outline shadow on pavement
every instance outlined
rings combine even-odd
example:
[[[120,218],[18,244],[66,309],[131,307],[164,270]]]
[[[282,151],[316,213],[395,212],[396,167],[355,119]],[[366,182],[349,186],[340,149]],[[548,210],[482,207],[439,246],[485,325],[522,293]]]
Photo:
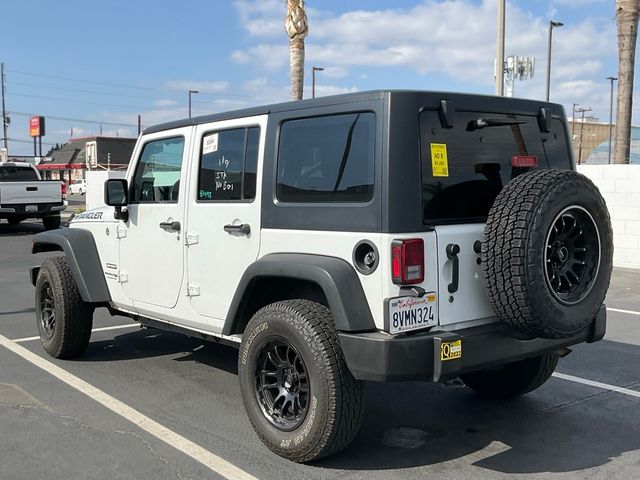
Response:
[[[428,383],[366,383],[366,410],[361,430],[353,444],[345,452],[311,464],[317,469],[366,470],[391,470],[441,464],[448,461],[462,461],[491,471],[510,473],[574,472],[607,464],[612,458],[640,449],[640,421],[636,415],[638,400],[602,390],[580,390],[588,387],[551,379],[548,384],[532,394],[510,401],[486,400],[466,388],[449,388]],[[198,363],[237,375],[237,350],[231,347],[203,341],[178,334],[149,329],[116,336],[113,340],[92,342],[84,358],[86,362],[118,361],[184,353],[176,361]],[[632,357],[640,353],[640,347],[625,345],[634,350]]]
[[[7,237],[20,236],[33,235],[40,232],[44,231],[44,228],[41,223],[35,223],[25,222],[15,225],[10,225],[5,222],[0,222],[0,237]]]

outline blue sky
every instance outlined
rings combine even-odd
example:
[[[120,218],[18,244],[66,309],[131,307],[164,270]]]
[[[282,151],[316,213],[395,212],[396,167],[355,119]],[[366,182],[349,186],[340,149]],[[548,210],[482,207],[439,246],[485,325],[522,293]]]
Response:
[[[193,98],[193,111],[195,115],[287,100],[289,95],[288,40],[283,28],[284,0],[187,0],[180,2],[138,0],[84,1],[4,1],[0,55],[6,71],[6,106],[12,121],[9,130],[10,141],[11,154],[29,154],[33,152],[28,135],[28,113],[47,116],[45,145],[67,141],[73,128],[74,137],[97,135],[101,128],[104,135],[136,136],[136,115],[141,113],[143,126],[187,116],[187,89],[200,90]],[[317,95],[382,88],[399,88],[494,93],[493,68],[495,53],[496,0],[372,0],[366,1],[306,0],[310,30],[307,40],[305,96],[311,96],[311,65],[326,67],[317,77]],[[554,30],[553,71],[551,100],[564,104],[570,115],[573,102],[592,108],[595,115],[608,122],[609,84],[605,77],[617,74],[614,0],[516,0],[507,3],[506,55],[536,56],[535,78],[515,83],[516,97],[543,98],[545,85],[547,23],[550,18],[566,23],[564,27]]]

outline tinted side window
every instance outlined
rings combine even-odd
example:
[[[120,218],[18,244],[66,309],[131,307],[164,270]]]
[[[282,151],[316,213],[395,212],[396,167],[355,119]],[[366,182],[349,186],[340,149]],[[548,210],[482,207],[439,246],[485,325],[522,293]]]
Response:
[[[513,156],[531,155],[538,157],[538,168],[567,169],[571,167],[571,157],[563,122],[553,118],[550,133],[541,133],[535,116],[456,111],[455,127],[448,129],[442,128],[437,111],[426,111],[421,113],[420,120],[422,179],[423,187],[423,218],[425,223],[444,221],[484,221],[497,195],[510,180],[527,170],[510,166]],[[493,125],[480,128],[475,126],[478,119],[493,122]]]
[[[203,136],[198,184],[197,200],[202,201],[217,201],[250,200],[255,198],[256,184],[256,173],[259,143],[259,127],[251,127],[226,130],[209,133]]]
[[[277,170],[277,198],[284,202],[367,202],[373,197],[374,174],[375,116],[373,112],[363,112],[286,121],[281,125]]]
[[[151,141],[145,144],[137,164],[131,194],[131,203],[177,203],[180,184],[180,176],[184,150],[184,137],[179,137]]]

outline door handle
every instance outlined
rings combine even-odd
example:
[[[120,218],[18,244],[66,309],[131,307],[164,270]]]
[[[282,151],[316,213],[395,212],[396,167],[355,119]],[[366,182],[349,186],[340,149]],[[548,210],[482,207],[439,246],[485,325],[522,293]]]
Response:
[[[179,221],[169,221],[165,222],[160,222],[159,227],[165,230],[169,230],[179,232],[181,228],[181,225]]]
[[[249,235],[251,231],[250,225],[248,224],[240,224],[236,225],[232,224],[228,224],[223,227],[225,232],[232,234],[234,233],[244,235]]]
[[[457,244],[448,244],[446,247],[446,253],[447,257],[452,263],[452,280],[450,284],[449,282],[448,289],[449,293],[453,293],[458,290],[459,276],[459,260],[458,255],[460,251],[460,246]]]
[[[26,191],[38,191],[38,187],[36,186],[28,186],[27,188],[26,186]]]

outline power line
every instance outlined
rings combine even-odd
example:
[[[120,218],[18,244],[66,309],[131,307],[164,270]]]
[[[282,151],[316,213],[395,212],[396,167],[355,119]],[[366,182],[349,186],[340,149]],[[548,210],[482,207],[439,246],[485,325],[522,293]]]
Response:
[[[116,122],[101,121],[64,117],[55,116],[41,113],[39,114],[35,113],[31,113],[12,111],[8,111],[7,113],[14,115],[30,117],[31,116],[36,116],[40,115],[44,116],[48,119],[83,123],[99,125],[122,126],[133,127],[137,128],[137,124],[118,123]]]
[[[30,76],[55,79],[76,82],[110,86],[120,88],[127,88],[143,90],[158,90],[153,87],[144,87],[129,85],[120,84],[90,80],[65,77],[49,75],[38,73],[10,70],[11,73]]]
[[[12,85],[33,87],[40,88],[72,92],[77,93],[86,93],[99,95],[104,96],[110,96],[128,98],[140,99],[157,100],[157,97],[143,96],[130,95],[96,91],[94,90],[85,90],[74,88],[69,88],[40,85],[36,84],[10,81],[12,82],[7,82],[8,85]]]
[[[33,139],[31,140],[22,139],[10,138],[9,136],[8,140],[9,142],[26,143],[31,144],[33,143]],[[57,145],[55,143],[43,142],[41,144],[53,146]]]
[[[55,101],[74,104],[83,104],[123,108],[136,109],[149,108],[144,106],[137,106],[116,104],[112,104],[100,102],[95,102],[85,101],[74,99],[68,99],[51,97],[35,95],[13,93],[10,95],[15,96],[29,98],[49,100],[50,101]]]

